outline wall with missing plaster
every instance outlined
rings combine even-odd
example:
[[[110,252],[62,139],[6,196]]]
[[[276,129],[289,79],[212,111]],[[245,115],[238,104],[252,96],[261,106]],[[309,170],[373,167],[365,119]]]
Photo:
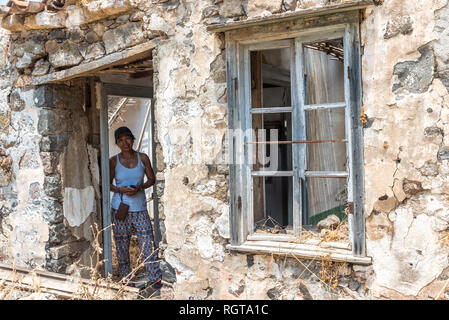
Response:
[[[89,246],[88,227],[96,215],[88,213],[98,207],[98,188],[97,145],[92,141],[89,121],[95,114],[87,115],[80,104],[67,109],[44,111],[35,100],[37,89],[12,89],[16,78],[50,73],[62,67],[53,51],[56,42],[67,43],[66,50],[74,64],[82,64],[97,55],[105,55],[156,37],[163,39],[153,51],[155,106],[155,139],[157,178],[155,190],[158,195],[163,240],[160,245],[166,265],[164,277],[173,282],[176,298],[219,299],[271,299],[384,298],[435,299],[442,293],[448,274],[448,249],[440,239],[449,230],[447,172],[449,145],[447,140],[449,107],[447,64],[448,60],[447,35],[449,9],[448,0],[422,1],[378,1],[362,13],[361,33],[364,112],[367,120],[364,130],[364,170],[367,255],[374,259],[371,266],[333,264],[325,260],[317,261],[230,252],[225,247],[229,242],[229,175],[226,133],[228,126],[225,49],[224,35],[207,32],[206,25],[268,16],[341,3],[346,1],[299,0],[295,1],[211,0],[189,1],[146,1],[132,0],[125,4],[129,7],[115,16],[96,16],[95,20],[70,29],[45,29],[7,34],[2,28],[0,42],[0,150],[0,175],[0,257],[3,262],[16,260],[25,265],[46,264],[47,269],[65,272],[67,265],[57,269],[65,252],[81,252]],[[45,131],[49,128],[58,128],[63,117],[72,117],[73,132],[68,139]],[[83,199],[82,215],[75,215],[67,208],[69,202],[52,199],[56,194],[62,199]],[[29,42],[33,43],[40,36],[50,43],[41,50],[30,50]],[[77,53],[71,42],[80,43],[87,51]],[[73,170],[81,173],[75,177],[67,174]],[[126,31],[133,35],[129,39],[122,36]],[[55,148],[54,152],[41,150],[46,147]],[[205,135],[198,137],[198,127]]]

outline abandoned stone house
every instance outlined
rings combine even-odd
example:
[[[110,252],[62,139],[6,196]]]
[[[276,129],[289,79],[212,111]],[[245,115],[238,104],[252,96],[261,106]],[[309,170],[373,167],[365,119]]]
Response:
[[[449,83],[449,0],[172,0],[0,1],[0,263],[86,276],[83,267],[95,263],[95,231],[100,230],[105,275],[113,273],[109,205],[109,156],[117,153],[110,133],[123,122],[139,135],[138,148],[151,157],[157,182],[148,193],[148,207],[155,226],[155,237],[165,269],[174,271],[175,278],[165,279],[179,299],[431,299],[448,298],[449,210]]]

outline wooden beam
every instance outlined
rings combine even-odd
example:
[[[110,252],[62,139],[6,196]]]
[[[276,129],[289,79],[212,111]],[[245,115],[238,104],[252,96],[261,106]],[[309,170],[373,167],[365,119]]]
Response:
[[[348,202],[353,202],[353,214],[349,215],[351,223],[351,234],[353,238],[353,254],[360,256],[365,256],[366,252],[365,229],[364,196],[364,184],[363,169],[364,165],[363,154],[363,126],[360,120],[362,101],[361,66],[360,55],[360,38],[359,23],[352,23],[347,26],[344,46],[345,50],[345,82],[348,118],[347,128],[349,137],[349,161],[350,182],[348,185],[348,195],[351,191],[351,198],[348,198]]]
[[[112,274],[112,225],[110,207],[110,183],[109,160],[109,143],[108,110],[108,94],[102,83],[96,83],[96,91],[100,112],[100,125],[101,157],[101,170],[102,192],[102,228],[104,229],[103,244],[104,249],[103,254],[104,255],[105,277]]]
[[[107,91],[107,95],[111,95],[124,97],[141,98],[146,98],[150,99],[153,98],[153,87],[147,87],[141,86],[129,85],[110,83],[103,83],[103,88]]]
[[[311,245],[315,246],[319,246],[321,248],[333,248],[340,249],[351,250],[351,244],[347,242],[323,241],[319,239],[314,239],[314,238],[299,240],[300,238],[296,236],[289,234],[271,234],[259,233],[255,233],[251,235],[248,235],[247,240],[250,241],[267,241],[282,242],[286,242],[299,243],[311,246]]]
[[[341,108],[345,108],[346,106],[346,102],[341,102],[339,103],[335,103],[321,104],[309,105],[305,105],[304,108],[306,110],[311,110],[324,109]]]
[[[319,249],[315,246],[307,249],[303,246],[297,248],[285,247],[281,242],[274,242],[268,245],[266,244],[255,245],[254,242],[245,242],[244,244],[236,246],[230,245],[225,246],[229,250],[240,252],[255,254],[272,254],[297,258],[318,260],[324,257],[333,261],[340,262],[345,262],[364,265],[369,265],[373,262],[371,257],[361,257],[353,255],[349,250],[344,253],[340,251],[336,252],[336,249],[331,248],[327,249],[315,250],[313,249]]]
[[[128,98],[123,98],[119,100],[118,106],[114,113],[108,121],[108,126],[110,127],[111,125],[115,120],[118,115],[118,114],[123,106],[128,102]],[[109,105],[108,108],[109,110]]]
[[[358,1],[354,1],[333,5],[328,5],[324,7],[306,9],[293,12],[274,14],[268,17],[259,17],[242,21],[228,22],[220,24],[210,25],[207,27],[207,31],[212,32],[223,32],[247,27],[258,26],[294,20],[296,19],[317,16],[354,10],[365,8],[373,4],[373,0],[360,0]]]
[[[110,68],[114,66],[125,64],[151,57],[151,52],[158,44],[160,40],[158,39],[154,39],[149,41],[121,51],[107,55],[91,62],[83,63],[77,66],[65,70],[53,72],[53,73],[42,76],[32,77],[34,76],[20,76],[16,81],[14,85],[17,87],[21,87],[29,85],[40,85],[48,83],[62,82],[76,78],[92,75],[99,71]]]
[[[306,171],[305,174],[306,177],[313,178],[345,178],[349,175],[348,174],[346,171],[338,172],[317,171]]]
[[[136,149],[136,151],[140,152],[140,150],[142,142],[146,127],[147,127],[148,120],[152,106],[152,100],[149,100],[148,102],[147,109],[144,121],[139,137]]]
[[[250,111],[251,114],[260,114],[279,113],[286,113],[294,111],[292,107],[268,107],[266,108],[251,108]]]
[[[250,51],[251,85],[251,97],[250,112],[248,115],[251,119],[252,128],[254,134],[252,138],[255,141],[266,140],[263,129],[264,127],[263,115],[261,114],[251,113],[252,110],[262,109],[263,105],[263,76],[262,51]],[[252,203],[248,205],[250,209],[248,213],[249,217],[248,221],[252,232],[252,228],[254,228],[254,221],[257,221],[265,219],[265,179],[253,179],[248,182],[251,187],[252,199]],[[265,146],[254,146],[253,148],[253,165],[250,170],[259,171],[264,166],[258,161],[263,161],[266,155]]]
[[[280,177],[287,177],[294,176],[294,172],[292,171],[266,171],[260,170],[262,171],[252,171],[251,175],[254,177],[273,177],[271,176]]]
[[[96,289],[96,296],[105,298],[110,297],[114,297],[119,291],[123,291],[123,298],[130,299],[134,299],[138,297],[139,289],[131,287],[112,284],[108,284],[104,282],[81,278],[47,271],[13,266],[6,264],[0,264],[0,279],[4,281],[8,285],[17,287],[28,290],[38,289],[40,291],[53,294],[59,297],[69,299],[76,297],[76,295],[82,292],[81,289],[86,289],[92,294]]]
[[[227,79],[227,93],[230,134],[229,139],[229,182],[231,187],[230,190],[230,228],[231,244],[236,245],[240,244],[242,241],[239,230],[241,227],[240,219],[241,213],[241,197],[242,193],[240,180],[241,178],[241,166],[237,164],[238,150],[241,147],[238,142],[238,138],[235,134],[241,126],[238,105],[237,79],[238,75],[237,46],[236,42],[226,39],[226,57]]]

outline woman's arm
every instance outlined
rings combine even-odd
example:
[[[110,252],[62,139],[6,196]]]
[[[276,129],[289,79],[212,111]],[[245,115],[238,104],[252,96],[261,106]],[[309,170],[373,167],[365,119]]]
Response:
[[[139,190],[143,190],[150,187],[154,185],[155,181],[155,177],[154,172],[152,168],[150,159],[149,158],[146,154],[142,153],[141,154],[141,159],[144,165],[145,169],[144,169],[147,179],[147,181],[140,186],[137,187],[141,189]]]

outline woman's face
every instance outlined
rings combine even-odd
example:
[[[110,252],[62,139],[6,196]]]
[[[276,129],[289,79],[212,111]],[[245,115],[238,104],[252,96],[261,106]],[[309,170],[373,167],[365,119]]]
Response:
[[[131,151],[133,146],[133,139],[129,136],[125,134],[124,134],[120,136],[119,137],[117,140],[117,145],[121,150],[122,151]]]

